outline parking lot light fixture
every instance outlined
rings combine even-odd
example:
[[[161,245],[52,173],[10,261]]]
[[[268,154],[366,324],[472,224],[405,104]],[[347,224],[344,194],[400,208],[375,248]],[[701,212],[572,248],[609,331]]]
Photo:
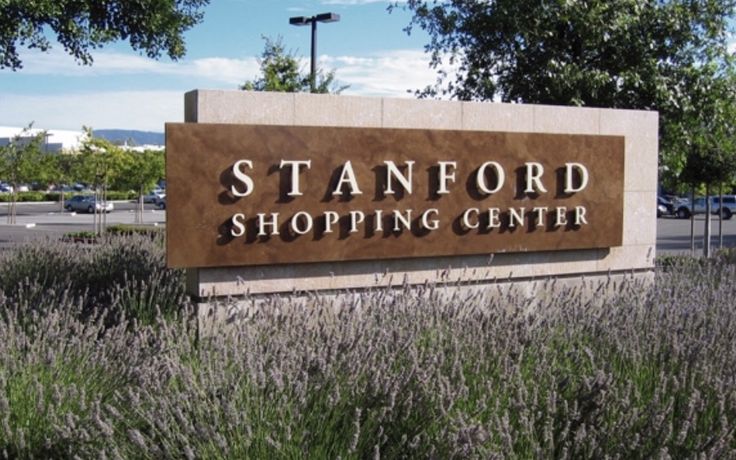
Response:
[[[336,22],[340,20],[340,14],[329,12],[307,17],[303,16],[291,17],[289,20],[289,24],[297,26],[302,26],[311,25],[311,49],[310,72],[310,91],[315,93],[316,87],[316,39],[317,23],[321,22],[325,23]]]

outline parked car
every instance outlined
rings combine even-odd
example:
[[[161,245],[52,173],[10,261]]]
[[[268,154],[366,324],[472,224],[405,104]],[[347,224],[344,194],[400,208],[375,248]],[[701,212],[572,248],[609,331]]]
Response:
[[[144,203],[150,203],[157,204],[161,198],[165,196],[165,189],[154,189],[153,191],[146,195],[144,195],[143,199]]]
[[[675,211],[674,204],[673,202],[662,196],[657,196],[657,218],[661,217],[665,215],[673,215]]]
[[[154,202],[154,205],[159,209],[165,209],[166,205],[166,194],[162,194],[164,195],[160,195],[158,199]]]
[[[704,214],[706,211],[706,199],[703,197],[697,197],[692,205],[690,204],[689,200],[683,202],[679,204],[676,213],[677,217],[682,219],[689,218],[693,214]],[[727,220],[731,219],[736,212],[736,195],[723,195],[723,219]],[[711,196],[711,213],[717,215],[720,211],[720,197],[716,196]]]
[[[723,195],[723,219],[730,219],[736,212],[736,195]],[[714,201],[720,210],[720,197],[715,195]],[[717,208],[713,213],[718,214],[719,210]]]
[[[95,208],[99,212],[110,213],[114,208],[113,203],[109,202],[97,201],[95,197],[91,195],[76,195],[65,203],[65,207],[68,211],[85,212],[91,213],[95,212]]]
[[[7,183],[0,183],[0,191],[5,192],[12,192],[14,188],[11,184]],[[17,192],[28,192],[31,190],[28,184],[18,184],[17,187]]]

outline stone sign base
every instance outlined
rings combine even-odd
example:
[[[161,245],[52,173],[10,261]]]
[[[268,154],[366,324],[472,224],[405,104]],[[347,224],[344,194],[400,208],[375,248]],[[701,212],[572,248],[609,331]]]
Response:
[[[373,289],[321,291],[316,295],[306,292],[252,295],[244,294],[232,297],[209,297],[201,299],[197,306],[197,315],[200,333],[204,336],[212,336],[221,333],[224,326],[240,324],[262,309],[285,311],[292,309],[325,309],[337,313],[343,309],[368,309],[379,302],[383,304],[397,302],[404,304],[407,295],[411,296],[412,304],[422,305],[438,301],[452,307],[471,304],[478,309],[503,310],[533,314],[538,308],[543,308],[553,300],[568,299],[574,304],[585,304],[589,308],[605,308],[608,300],[625,286],[641,294],[653,286],[654,271],[643,269],[625,273],[582,276],[578,274],[545,279],[528,279],[496,280],[492,282],[474,283],[454,280],[440,281],[426,285],[399,285],[392,287],[378,287]]]

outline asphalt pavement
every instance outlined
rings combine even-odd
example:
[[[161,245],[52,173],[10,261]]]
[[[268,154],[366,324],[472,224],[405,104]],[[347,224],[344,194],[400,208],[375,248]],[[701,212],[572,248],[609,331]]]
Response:
[[[34,239],[59,238],[67,233],[89,230],[94,230],[94,215],[86,213],[74,213],[61,209],[59,203],[43,202],[45,203],[18,203],[16,210],[16,224],[7,224],[8,208],[8,203],[0,203],[0,249],[9,247],[15,244]],[[114,210],[104,216],[108,225],[113,224],[135,224],[135,213],[138,203],[130,201],[114,201]],[[158,226],[165,226],[166,216],[165,211],[156,209],[154,205],[144,204],[143,225]]]
[[[0,202],[0,250],[31,239],[58,238],[66,233],[93,229],[93,215],[84,213],[72,213],[61,210],[59,203],[18,203],[17,208],[17,223],[13,225],[7,224],[8,205]],[[690,253],[690,220],[683,220],[672,217],[657,218],[657,254]],[[131,201],[115,201],[113,211],[105,216],[108,224],[134,224],[136,203]],[[145,204],[143,216],[143,225],[166,226],[166,212],[156,209],[152,204]],[[736,247],[736,218],[722,221],[723,247]],[[702,253],[705,218],[700,214],[695,220],[694,228],[696,253]],[[715,215],[712,219],[712,231],[711,246],[715,248],[719,247],[719,221]]]
[[[687,219],[679,219],[672,217],[657,218],[657,254],[685,253],[689,254],[691,246],[691,221]],[[731,248],[736,247],[736,217],[729,220],[723,220],[721,225],[717,216],[713,216],[711,220],[711,249],[719,248],[722,234],[723,247]],[[694,221],[695,249],[696,254],[702,254],[704,243],[704,233],[706,220],[704,215],[697,215]]]

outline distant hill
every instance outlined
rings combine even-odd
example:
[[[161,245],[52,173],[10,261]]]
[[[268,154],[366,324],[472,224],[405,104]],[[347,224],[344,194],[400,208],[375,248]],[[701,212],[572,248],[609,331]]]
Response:
[[[101,129],[99,130],[94,130],[93,134],[97,137],[103,138],[116,144],[122,144],[127,142],[130,146],[141,145],[165,145],[165,140],[164,133],[133,130],[113,129]]]

